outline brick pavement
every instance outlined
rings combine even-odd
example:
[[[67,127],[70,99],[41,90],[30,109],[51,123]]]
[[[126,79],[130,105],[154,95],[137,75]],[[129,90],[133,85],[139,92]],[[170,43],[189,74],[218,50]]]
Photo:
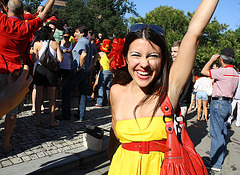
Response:
[[[24,110],[19,116],[12,136],[12,140],[16,145],[15,149],[8,154],[4,155],[0,152],[0,169],[18,164],[31,161],[37,159],[51,156],[69,151],[74,149],[83,147],[83,139],[84,125],[89,124],[100,127],[105,129],[105,131],[110,130],[111,124],[111,116],[109,107],[98,108],[94,106],[94,102],[87,102],[86,116],[84,122],[77,121],[74,117],[69,121],[60,121],[61,125],[53,128],[49,127],[49,122],[50,118],[48,114],[42,114],[42,127],[38,127],[35,125],[36,117],[31,114],[31,105],[25,105]],[[0,148],[2,148],[3,137],[4,131],[4,116],[0,121]],[[73,104],[72,112],[77,114],[77,105],[74,106],[78,101],[77,97],[72,100]],[[104,132],[104,139],[109,136],[109,132]],[[62,114],[60,111],[56,111],[56,115]],[[59,101],[56,103],[60,103]]]

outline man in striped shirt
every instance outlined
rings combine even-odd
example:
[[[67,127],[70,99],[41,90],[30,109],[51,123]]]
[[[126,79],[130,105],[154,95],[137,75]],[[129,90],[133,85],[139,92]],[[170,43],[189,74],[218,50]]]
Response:
[[[220,171],[222,167],[222,164],[224,160],[226,148],[227,126],[226,127],[227,118],[231,113],[231,102],[235,92],[238,85],[239,80],[237,71],[234,69],[232,64],[234,59],[234,51],[230,48],[224,48],[220,54],[216,54],[212,56],[212,57],[206,64],[202,70],[201,74],[208,76],[212,79],[214,79],[212,96],[212,100],[210,106],[210,126],[211,148],[210,152],[211,160],[211,170],[216,171]],[[217,69],[213,69],[209,70],[212,64],[219,59],[221,68]]]

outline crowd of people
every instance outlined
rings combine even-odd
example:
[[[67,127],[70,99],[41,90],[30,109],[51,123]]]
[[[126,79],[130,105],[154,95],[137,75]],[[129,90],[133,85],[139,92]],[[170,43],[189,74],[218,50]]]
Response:
[[[30,8],[24,8],[20,0],[9,0],[7,5],[0,1],[3,8],[0,14],[0,78],[1,108],[0,113],[1,117],[6,114],[4,128],[4,140],[2,152],[6,154],[14,149],[10,139],[16,122],[16,117],[22,110],[24,96],[29,92],[28,88],[32,83],[32,114],[36,116],[36,126],[41,127],[41,111],[48,112],[43,107],[44,91],[48,91],[50,127],[57,127],[61,123],[57,120],[71,120],[71,95],[74,88],[79,88],[79,101],[78,114],[73,116],[81,122],[85,120],[85,112],[87,99],[96,101],[95,106],[99,107],[111,105],[112,115],[112,126],[108,154],[112,162],[110,167],[109,174],[135,174],[139,171],[143,174],[160,174],[160,168],[165,154],[160,150],[144,156],[144,160],[138,150],[132,150],[131,144],[138,142],[148,142],[152,144],[153,140],[161,141],[166,139],[165,124],[163,118],[162,103],[169,100],[173,111],[180,107],[184,121],[187,121],[187,111],[192,111],[194,102],[197,110],[197,120],[209,121],[208,106],[210,106],[211,165],[212,170],[220,171],[224,158],[226,147],[227,126],[232,123],[234,109],[240,98],[238,89],[239,75],[233,67],[234,51],[230,48],[223,48],[220,54],[215,54],[201,70],[193,71],[193,66],[200,38],[218,3],[218,0],[203,0],[192,19],[187,32],[182,40],[174,42],[169,53],[164,37],[165,31],[160,26],[145,24],[136,24],[130,27],[130,31],[124,39],[116,38],[112,40],[103,37],[101,32],[94,34],[86,26],[81,24],[75,28],[69,27],[64,20],[59,19],[57,11],[53,10],[50,19],[48,16],[52,9],[55,0],[50,0],[45,7],[39,6],[36,13],[32,14]],[[45,66],[45,58],[57,60],[58,66],[54,68]],[[62,105],[56,107],[56,97],[61,93]],[[240,126],[240,112],[238,111],[236,126]],[[61,110],[61,116],[55,116],[55,110]],[[221,67],[215,64],[218,59]],[[170,64],[170,54],[173,60]],[[3,102],[7,99],[7,103]],[[151,168],[147,167],[151,164]]]
[[[25,95],[31,90],[32,96],[32,106],[31,113],[36,116],[36,126],[41,127],[41,112],[49,113],[50,119],[49,127],[55,127],[61,124],[58,120],[67,120],[71,119],[71,92],[77,87],[79,88],[80,98],[78,115],[73,116],[82,122],[85,115],[86,102],[87,98],[96,100],[96,106],[101,107],[109,104],[110,83],[113,75],[109,68],[110,60],[107,56],[111,48],[111,41],[108,39],[104,39],[101,32],[94,34],[85,25],[80,25],[75,28],[71,27],[63,20],[59,19],[57,10],[52,10],[54,0],[49,1],[45,7],[40,6],[36,9],[36,13],[32,14],[31,9],[23,6],[21,0],[9,0],[6,5],[4,1],[1,1],[0,24],[1,35],[2,39],[0,52],[1,56],[0,62],[1,98],[2,109],[1,110],[1,117],[6,114],[5,119],[4,141],[2,152],[5,154],[13,150],[14,146],[10,139],[15,126],[17,115],[23,110],[24,99]],[[55,71],[48,67],[42,61],[46,58],[52,58],[58,62],[59,66]],[[56,99],[59,92],[62,97],[62,105],[56,107]],[[45,99],[45,91],[47,91],[49,103],[49,111],[43,103]],[[61,107],[62,115],[56,117],[54,112]],[[90,92],[89,87],[91,87],[95,85]],[[8,99],[6,104],[5,99]]]

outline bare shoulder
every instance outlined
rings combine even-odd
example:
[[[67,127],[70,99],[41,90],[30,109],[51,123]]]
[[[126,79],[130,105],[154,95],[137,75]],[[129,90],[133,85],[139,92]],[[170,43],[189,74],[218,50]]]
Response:
[[[34,43],[34,49],[39,50],[42,48],[42,42],[41,41],[37,41],[35,42]]]
[[[51,44],[52,49],[57,50],[57,48],[59,44],[57,41],[52,41]]]
[[[39,41],[35,41],[34,44],[34,46],[38,46],[43,44]]]
[[[126,86],[124,86],[119,84],[115,84],[111,87],[110,92],[110,101],[112,114],[113,122],[113,126],[115,125],[114,122],[117,122],[115,121],[122,119],[120,118],[119,117],[119,116],[123,116],[121,112],[122,111],[121,108],[122,110],[123,99],[125,98],[126,92],[125,94],[126,90]]]
[[[111,87],[110,92],[111,96],[114,97],[118,97],[122,96],[125,90],[126,90],[126,86],[124,86],[119,84],[115,84]]]
[[[123,85],[117,84],[115,84],[111,87],[110,92],[110,100],[111,104],[119,104],[120,101],[124,98],[127,93],[126,94],[127,88],[128,87]]]

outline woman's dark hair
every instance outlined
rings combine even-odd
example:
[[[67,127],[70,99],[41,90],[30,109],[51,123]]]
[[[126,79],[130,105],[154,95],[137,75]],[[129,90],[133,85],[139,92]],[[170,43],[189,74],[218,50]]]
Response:
[[[49,35],[52,30],[52,28],[48,26],[45,26],[41,27],[41,29],[37,32],[36,37],[36,41],[40,41],[49,40]]]
[[[199,77],[203,77],[205,75],[201,74],[201,70],[197,70],[195,73],[196,76]]]
[[[212,68],[215,64],[216,66],[217,67],[219,68],[220,67],[219,63],[215,62],[216,63],[212,64]]]
[[[56,21],[56,28],[59,30],[63,30],[63,26],[64,26],[63,20],[59,19]]]
[[[97,40],[98,39],[99,40],[100,39],[98,35],[97,34],[93,34],[91,38],[91,40]]]
[[[51,24],[55,26],[56,28],[56,21],[52,21],[54,20],[47,22],[47,24],[45,25],[49,26]]]
[[[71,36],[73,36],[75,31],[75,28],[71,27],[69,27],[69,31]]]
[[[32,13],[31,10],[32,9],[28,6],[23,8],[25,9],[23,10],[25,10],[30,13]]]
[[[169,55],[170,55],[164,38],[165,37],[161,36],[152,30],[149,25],[146,25],[146,27],[136,32],[131,32],[126,36],[122,54],[123,54],[125,59],[127,59],[127,55],[129,48],[130,44],[137,39],[142,38],[146,39],[151,45],[151,42],[155,44],[161,48],[162,58],[161,62],[161,66],[159,74],[157,76],[149,86],[148,91],[146,97],[144,97],[136,107],[134,111],[135,114],[137,109],[137,108],[144,104],[152,95],[156,95],[159,97],[157,102],[154,108],[153,115],[154,116],[157,110],[158,110],[166,96],[168,91],[169,73],[169,61],[170,63]],[[130,75],[128,71],[127,66],[123,67],[125,68],[117,69],[115,79],[114,77],[113,84],[118,84],[125,85],[129,83],[132,81],[132,77]]]
[[[65,34],[69,34],[70,36],[70,31],[68,29],[64,29],[63,34],[64,35]]]

